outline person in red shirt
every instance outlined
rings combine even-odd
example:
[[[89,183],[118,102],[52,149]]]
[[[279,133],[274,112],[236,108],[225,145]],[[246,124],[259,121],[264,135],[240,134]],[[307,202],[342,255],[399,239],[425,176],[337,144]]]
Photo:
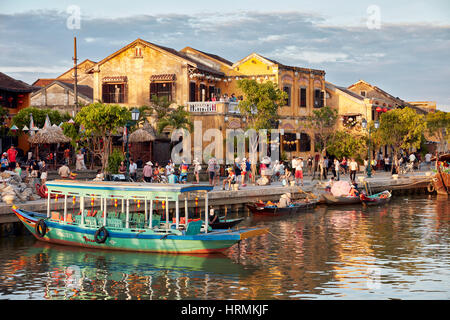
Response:
[[[15,169],[16,165],[16,157],[18,153],[19,152],[15,149],[14,145],[11,145],[9,149],[7,151],[9,166],[10,169],[13,170]]]

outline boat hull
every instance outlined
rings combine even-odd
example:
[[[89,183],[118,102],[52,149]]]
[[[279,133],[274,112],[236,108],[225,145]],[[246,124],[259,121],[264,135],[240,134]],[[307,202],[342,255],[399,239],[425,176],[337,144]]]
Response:
[[[299,204],[295,206],[282,208],[274,207],[265,207],[258,204],[247,204],[248,209],[255,215],[272,216],[276,216],[293,214],[305,211],[306,210],[314,208],[316,206],[316,202],[310,202],[306,203]]]
[[[244,218],[239,218],[235,219],[221,220],[220,221],[208,224],[213,228],[211,229],[227,229],[231,228],[235,226],[244,220]]]
[[[38,240],[50,243],[72,246],[91,248],[114,250],[140,252],[179,253],[208,253],[221,252],[225,250],[241,240],[262,234],[267,233],[267,229],[252,228],[237,230],[217,230],[207,233],[203,233],[192,235],[159,233],[152,230],[138,229],[116,229],[107,227],[108,235],[104,243],[97,243],[94,236],[99,227],[80,226],[50,219],[46,219],[44,215],[39,214],[18,209],[12,209],[17,217],[23,222],[26,227]],[[36,225],[40,219],[44,219],[47,229],[45,235],[41,237],[36,230]]]
[[[322,196],[326,204],[331,205],[337,205],[356,204],[361,203],[361,200],[359,196],[352,197],[348,196],[341,196],[337,197],[332,195],[333,194],[324,193]]]
[[[360,195],[361,200],[363,204],[371,206],[376,205],[382,205],[388,203],[390,200],[392,195],[391,192],[387,191],[383,191],[383,192],[378,193],[371,196],[367,196],[363,194]]]
[[[449,194],[450,186],[450,174],[449,174],[445,172],[438,172],[433,179],[433,185],[438,195],[447,195]]]

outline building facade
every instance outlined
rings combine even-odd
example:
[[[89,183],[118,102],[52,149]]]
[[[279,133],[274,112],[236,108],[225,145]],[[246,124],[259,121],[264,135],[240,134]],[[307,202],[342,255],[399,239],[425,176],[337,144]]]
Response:
[[[193,122],[201,125],[202,135],[210,129],[218,129],[225,134],[226,129],[246,129],[246,119],[240,115],[237,106],[238,102],[223,97],[241,97],[242,93],[237,86],[237,81],[241,79],[253,79],[259,82],[271,81],[288,94],[287,105],[279,109],[280,120],[277,126],[282,131],[280,150],[288,156],[306,156],[314,152],[313,130],[304,125],[305,118],[315,109],[326,105],[325,84],[325,71],[289,66],[253,53],[239,61],[233,63],[219,56],[188,47],[178,51],[139,39],[137,39],[94,65],[86,71],[93,76],[93,100],[105,103],[116,103],[131,107],[150,105],[152,96],[165,97],[177,104],[185,106],[190,113]],[[211,140],[203,139],[203,148],[210,144]]]

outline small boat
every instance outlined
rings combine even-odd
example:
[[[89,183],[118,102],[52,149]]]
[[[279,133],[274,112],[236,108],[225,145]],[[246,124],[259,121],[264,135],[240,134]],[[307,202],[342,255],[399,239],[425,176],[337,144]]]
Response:
[[[187,203],[189,195],[204,196],[205,208],[208,208],[208,191],[213,190],[211,186],[184,184],[171,184],[131,183],[100,181],[78,181],[56,180],[47,182],[47,214],[24,210],[13,206],[12,210],[29,231],[40,241],[71,246],[125,251],[171,253],[211,253],[223,251],[242,240],[267,233],[268,229],[251,227],[236,230],[226,229],[213,229],[209,226],[208,219],[188,222],[188,207],[185,205],[185,224],[180,223],[179,201],[183,200]],[[162,213],[165,213],[165,221],[161,220],[162,215],[155,214],[153,208],[157,201],[162,204]],[[174,205],[175,224],[169,220],[169,204]],[[57,201],[63,202],[63,209],[57,210]],[[72,201],[74,207],[69,210],[67,205],[68,201]],[[144,213],[137,209],[144,206]],[[89,211],[89,203],[90,199],[91,208]],[[97,200],[97,207],[93,206]]]
[[[323,193],[322,196],[326,204],[331,205],[337,205],[356,204],[361,203],[361,200],[359,196],[349,196],[351,195],[345,196],[334,196],[333,194],[329,193]]]
[[[244,218],[227,219],[224,217],[219,217],[218,221],[210,222],[210,225],[212,229],[229,229],[235,226],[244,220]]]
[[[382,192],[369,196],[363,193],[360,194],[360,198],[363,204],[370,205],[381,205],[386,203],[389,202],[392,196],[391,192],[386,190]]]
[[[431,192],[435,190],[438,195],[443,195],[448,196],[450,193],[450,174],[448,171],[444,171],[443,166],[442,168],[441,163],[450,162],[450,153],[431,158],[431,161],[437,161],[436,167],[437,171],[432,181],[431,186],[428,187],[428,190]]]
[[[269,205],[269,206],[258,203],[247,204],[247,208],[255,215],[276,216],[291,214],[302,212],[315,207],[318,201],[314,200],[309,200],[308,202],[304,201],[295,202],[286,207],[280,208],[275,205]]]

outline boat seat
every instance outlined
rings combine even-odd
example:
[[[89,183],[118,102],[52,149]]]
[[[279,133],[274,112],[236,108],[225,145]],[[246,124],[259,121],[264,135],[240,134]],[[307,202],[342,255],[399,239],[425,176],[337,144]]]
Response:
[[[121,219],[115,218],[108,218],[106,222],[107,226],[115,228],[123,228],[123,223]]]
[[[152,215],[152,228],[159,226],[161,221],[161,216],[159,215]]]
[[[51,214],[51,219],[54,220],[60,220],[60,213],[55,211],[52,211]]]
[[[185,235],[195,235],[200,233],[201,228],[203,224],[203,221],[201,220],[196,220],[198,221],[193,221],[188,223],[187,226]]]
[[[90,227],[96,227],[98,226],[97,221],[98,220],[94,217],[87,216],[86,218],[85,216],[85,225],[86,225]]]

